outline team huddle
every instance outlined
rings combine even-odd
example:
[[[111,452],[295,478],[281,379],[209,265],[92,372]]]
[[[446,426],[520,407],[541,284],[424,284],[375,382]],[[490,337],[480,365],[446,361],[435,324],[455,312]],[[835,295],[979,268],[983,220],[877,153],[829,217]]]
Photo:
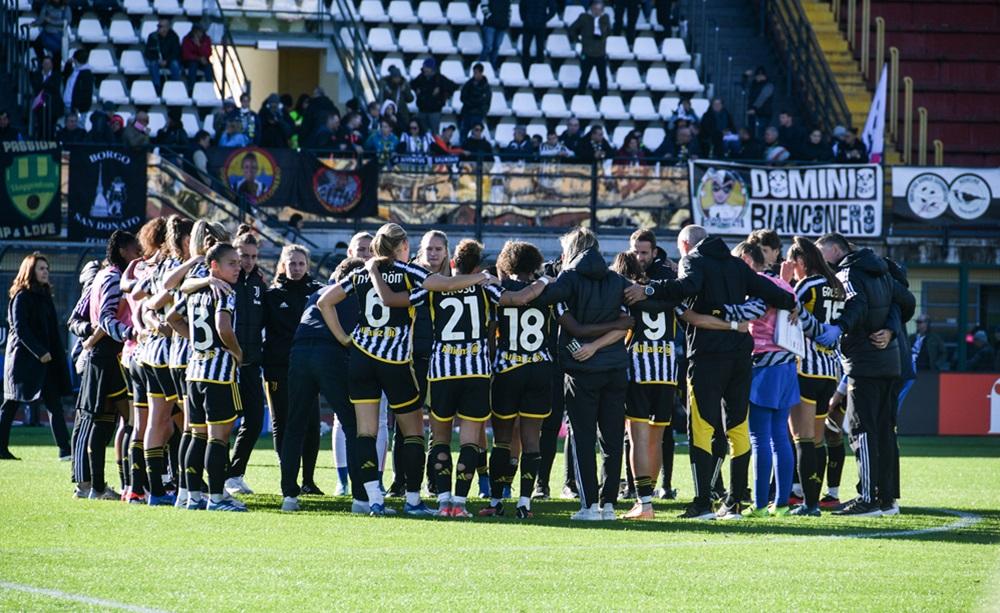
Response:
[[[171,218],[148,221],[137,236],[117,231],[109,240],[105,265],[81,297],[69,324],[84,346],[76,367],[82,376],[72,443],[76,496],[200,510],[244,511],[245,469],[261,428],[265,393],[281,470],[282,510],[298,511],[300,494],[321,494],[312,477],[319,446],[319,396],[336,414],[334,442],[343,493],[353,496],[352,512],[376,516],[396,514],[386,501],[399,495],[405,515],[467,518],[472,484],[488,501],[477,515],[531,518],[532,501],[550,497],[548,481],[564,414],[568,416],[566,494],[581,499],[573,520],[653,519],[653,498],[673,498],[674,423],[686,420],[695,496],[680,517],[701,519],[820,514],[823,507],[848,516],[898,513],[898,462],[892,393],[900,374],[900,330],[914,310],[904,277],[868,249],[857,249],[837,234],[816,241],[795,236],[782,261],[781,239],[774,231],[757,231],[732,249],[699,226],[687,226],[678,237],[681,262],[671,263],[651,230],[637,230],[608,267],[594,233],[581,227],[561,237],[562,257],[549,263],[532,243],[509,240],[489,267],[480,243],[465,238],[451,252],[446,234],[433,230],[424,236],[414,259],[405,229],[390,222],[373,235],[358,233],[326,286],[309,277],[309,252],[298,244],[285,247],[270,285],[256,266],[257,241],[247,228],[232,238],[220,224]],[[859,462],[858,497],[842,505],[839,499],[847,408],[849,435]],[[113,440],[122,492],[110,488],[104,474],[106,448]],[[789,348],[780,330],[802,329],[804,348]],[[390,453],[395,480],[386,490],[381,471]],[[615,509],[621,497],[635,502],[621,517]],[[505,506],[520,475],[513,513]],[[720,473],[726,453],[731,453],[728,481]],[[435,508],[424,501],[424,489],[437,498]],[[242,416],[232,452],[229,439]]]

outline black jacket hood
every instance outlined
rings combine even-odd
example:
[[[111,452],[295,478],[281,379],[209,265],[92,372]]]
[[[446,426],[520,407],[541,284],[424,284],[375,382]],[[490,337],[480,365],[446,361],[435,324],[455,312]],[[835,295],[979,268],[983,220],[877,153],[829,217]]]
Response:
[[[579,254],[566,267],[567,270],[574,270],[584,277],[594,280],[600,280],[607,276],[609,270],[607,264],[596,247],[591,247]]]
[[[888,266],[885,261],[869,248],[864,248],[849,253],[843,258],[839,265],[842,268],[850,267],[859,269],[872,276],[880,276],[888,272]]]
[[[727,259],[730,255],[730,251],[728,247],[720,237],[712,236],[708,236],[696,245],[697,252],[703,255],[716,259]]]

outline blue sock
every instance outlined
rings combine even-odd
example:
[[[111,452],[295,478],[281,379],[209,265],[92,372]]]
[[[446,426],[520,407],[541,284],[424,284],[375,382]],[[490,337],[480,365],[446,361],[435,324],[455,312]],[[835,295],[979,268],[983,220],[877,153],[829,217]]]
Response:
[[[775,464],[775,474],[776,488],[775,501],[777,506],[787,506],[792,484],[794,468],[794,454],[787,426],[790,409],[772,410],[771,422],[772,442]]]
[[[755,507],[759,509],[768,506],[770,483],[773,465],[773,460],[771,442],[771,416],[772,410],[751,404],[749,411],[749,428],[754,470],[754,489],[753,494]]]
[[[338,467],[337,470],[339,480],[342,485],[347,486],[349,481],[349,472],[347,467]],[[381,472],[379,475],[381,481]]]

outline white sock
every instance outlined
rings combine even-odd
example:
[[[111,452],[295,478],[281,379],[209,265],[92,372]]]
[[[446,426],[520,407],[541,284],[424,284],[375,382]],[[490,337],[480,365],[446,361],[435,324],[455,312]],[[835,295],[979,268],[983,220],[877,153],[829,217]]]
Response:
[[[421,501],[419,492],[406,492],[405,495],[406,503],[412,506],[416,506],[420,504]]]
[[[364,486],[368,496],[369,501],[369,505],[378,504],[384,504],[384,498],[379,487],[379,481],[371,481],[365,483]]]
[[[792,485],[792,491],[794,495],[800,498],[804,497],[803,489],[801,484],[796,483]]]
[[[189,494],[188,490],[185,488],[179,487],[178,489],[177,496],[178,500],[185,500],[188,498]]]
[[[835,498],[839,498],[839,486],[837,487],[829,487],[828,490],[827,494],[832,497]]]
[[[466,497],[458,496],[453,496],[452,499],[453,504],[457,506],[461,506],[464,507],[466,503]]]
[[[210,494],[210,499],[212,503],[220,503],[223,499],[223,495],[221,494]]]
[[[495,507],[499,505],[501,501],[501,499],[497,498],[492,498],[491,496],[490,501],[490,505],[491,507]]]
[[[518,500],[518,507],[523,507],[530,511],[531,508],[531,500],[529,497],[521,496]]]
[[[639,502],[644,505],[648,505],[651,504],[652,498],[651,496],[642,496],[639,498]]]
[[[451,503],[451,492],[442,492],[437,495],[438,503]]]
[[[188,493],[189,501],[200,502],[202,499],[202,491],[192,491]]]

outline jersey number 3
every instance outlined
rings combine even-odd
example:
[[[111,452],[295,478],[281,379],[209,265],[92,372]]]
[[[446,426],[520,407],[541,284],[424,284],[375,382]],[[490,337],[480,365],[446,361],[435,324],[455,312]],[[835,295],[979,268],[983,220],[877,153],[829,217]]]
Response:
[[[190,334],[193,348],[195,351],[202,352],[208,351],[212,346],[213,336],[211,327],[209,324],[209,311],[205,304],[198,304],[194,306],[192,317],[190,323]]]

